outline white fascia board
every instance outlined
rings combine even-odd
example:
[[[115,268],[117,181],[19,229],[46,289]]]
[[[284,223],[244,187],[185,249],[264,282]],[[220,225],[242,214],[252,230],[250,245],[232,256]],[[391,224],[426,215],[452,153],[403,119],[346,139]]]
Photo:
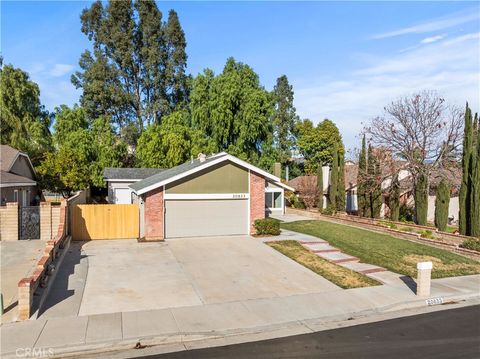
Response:
[[[211,161],[192,169],[162,181],[156,183],[142,189],[134,192],[140,195],[148,192],[165,185],[178,180],[205,169],[226,161],[230,161],[237,164],[242,167],[246,168],[259,174],[276,182],[280,182],[279,178],[250,164],[235,157],[227,154],[227,155],[219,157],[218,159]]]
[[[36,182],[34,183],[4,183],[0,184],[0,188],[15,187],[20,187],[35,186],[37,185]]]
[[[110,179],[104,178],[105,182],[137,182],[143,180],[141,179]]]
[[[216,193],[194,194],[170,194],[166,193],[163,198],[166,200],[188,200],[211,199],[248,199],[250,194],[246,193]]]
[[[296,191],[295,190],[294,188],[287,185],[279,181],[274,183],[277,186],[282,187],[282,188],[292,192]]]

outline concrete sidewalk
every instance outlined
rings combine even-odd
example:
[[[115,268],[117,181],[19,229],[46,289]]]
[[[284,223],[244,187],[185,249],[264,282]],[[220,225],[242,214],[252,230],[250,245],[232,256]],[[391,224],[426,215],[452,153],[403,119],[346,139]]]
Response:
[[[265,338],[266,333],[274,332],[276,336],[286,336],[320,330],[325,323],[359,317],[411,308],[427,306],[425,298],[418,298],[407,284],[397,284],[330,292],[258,299],[225,303],[144,311],[33,320],[3,325],[1,329],[1,358],[16,357],[17,348],[33,348],[50,352],[57,356],[66,356],[81,353],[104,352],[132,348],[138,341],[145,345],[163,345],[178,346],[185,349],[185,343],[219,339],[245,335],[249,335],[249,341]],[[441,298],[445,301],[480,299],[480,275],[432,280],[432,298]]]

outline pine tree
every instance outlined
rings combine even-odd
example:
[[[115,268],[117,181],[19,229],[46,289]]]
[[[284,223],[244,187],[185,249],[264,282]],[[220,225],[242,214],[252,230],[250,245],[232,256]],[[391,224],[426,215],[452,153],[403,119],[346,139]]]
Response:
[[[333,155],[332,168],[331,166],[330,177],[329,196],[329,208],[333,211],[337,210],[336,209],[337,185],[338,187],[338,152],[336,146],[334,149]]]
[[[344,212],[346,208],[346,205],[345,200],[346,202],[345,193],[345,165],[344,156],[341,152],[337,152],[338,162],[338,183],[337,188],[336,207],[337,211]]]
[[[374,182],[375,174],[375,159],[373,153],[373,149],[371,145],[368,146],[367,167],[366,192],[366,204],[365,217],[373,218],[374,212],[373,205],[374,207],[373,195],[373,191],[375,187],[375,180]]]
[[[450,198],[450,186],[447,180],[442,179],[438,186],[436,193],[435,208],[435,226],[441,231],[445,231],[447,227],[448,217]]]
[[[415,223],[419,225],[427,225],[428,203],[428,179],[427,174],[421,173],[417,176],[414,190],[415,206]]]
[[[366,141],[365,136],[363,136],[362,143],[362,148],[359,157],[358,165],[357,186],[357,194],[358,216],[365,216],[366,214],[367,201],[366,198],[366,182],[365,184],[366,178],[367,167],[366,148]]]
[[[323,175],[322,164],[320,164],[317,170],[317,182],[318,196],[317,207],[320,212],[323,210],[323,184]]]
[[[397,221],[399,220],[400,198],[400,184],[398,178],[398,174],[396,174],[393,178],[390,190],[389,201],[390,215],[390,219],[393,221]]]
[[[476,124],[476,146],[474,166],[472,169],[472,175],[471,204],[471,235],[480,238],[480,123],[479,123],[476,114],[475,118],[477,119]]]
[[[471,230],[470,221],[470,202],[471,196],[470,192],[471,188],[471,173],[470,165],[471,161],[472,145],[473,132],[472,123],[472,116],[471,111],[467,102],[465,113],[464,137],[463,142],[462,167],[463,170],[462,179],[459,195],[459,230],[462,235],[470,235]]]

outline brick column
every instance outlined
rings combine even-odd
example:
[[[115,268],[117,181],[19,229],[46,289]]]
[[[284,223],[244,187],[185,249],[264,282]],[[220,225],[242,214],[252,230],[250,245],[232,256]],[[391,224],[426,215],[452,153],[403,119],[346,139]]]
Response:
[[[18,203],[14,202],[12,203],[7,203],[5,207],[0,207],[0,239],[3,241],[15,241],[19,239],[19,233],[18,235],[19,227],[19,222]]]
[[[50,202],[41,202],[40,205],[40,239],[43,240],[48,240],[52,239],[52,223],[51,219],[52,215],[52,210]]]
[[[147,193],[145,197],[144,208],[145,227],[144,236],[145,234],[144,240],[160,240],[164,239],[164,211],[163,190],[162,188],[158,188]]]
[[[250,234],[255,234],[255,230],[254,225],[255,220],[265,218],[265,178],[259,175],[254,172],[250,172]]]
[[[18,284],[18,320],[28,320],[31,315],[31,308],[32,304],[33,294],[32,288],[33,282],[32,278],[23,278]]]

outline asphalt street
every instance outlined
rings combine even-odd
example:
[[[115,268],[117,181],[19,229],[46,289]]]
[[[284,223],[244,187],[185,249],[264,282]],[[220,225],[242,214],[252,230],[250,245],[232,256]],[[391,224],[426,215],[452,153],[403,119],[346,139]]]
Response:
[[[480,305],[447,310],[343,328],[283,338],[220,347],[210,348],[143,357],[154,359],[213,358],[368,358],[436,358],[480,358]]]

